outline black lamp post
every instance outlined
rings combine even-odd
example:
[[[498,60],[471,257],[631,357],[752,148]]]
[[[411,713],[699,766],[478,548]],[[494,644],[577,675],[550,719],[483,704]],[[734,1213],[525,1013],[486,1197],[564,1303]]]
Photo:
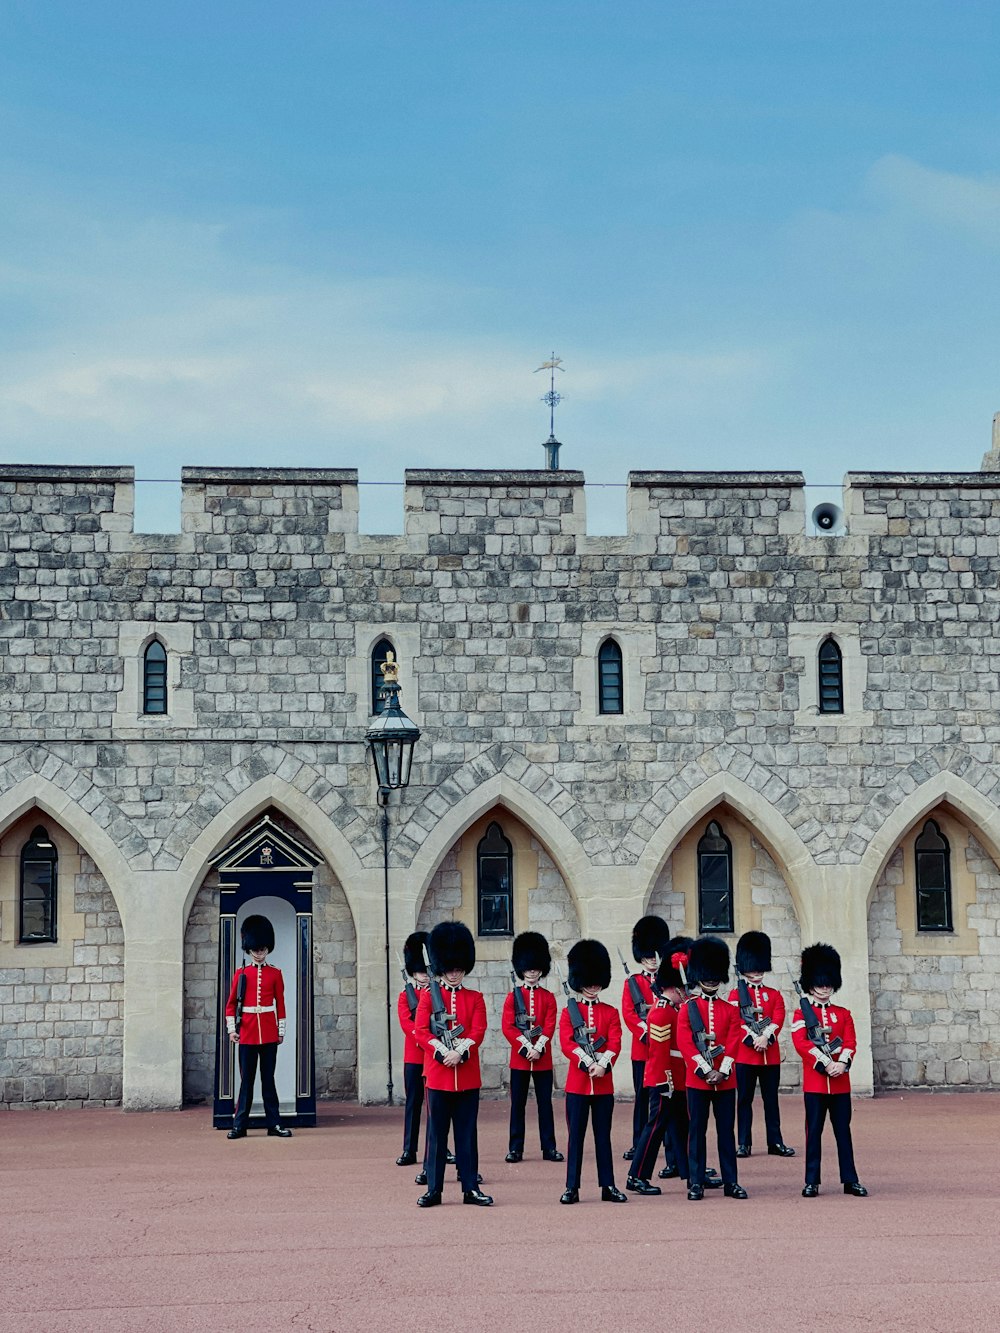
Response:
[[[420,736],[419,728],[408,718],[399,705],[398,665],[390,651],[381,667],[383,682],[379,697],[384,701],[384,709],[372,722],[366,734],[366,741],[370,749],[378,785],[378,803],[381,809],[381,828],[383,843],[387,1060],[387,1102],[393,1105],[393,1089],[391,1043],[392,1033],[389,898],[389,827],[388,798],[391,791],[404,788],[409,784],[414,745]]]

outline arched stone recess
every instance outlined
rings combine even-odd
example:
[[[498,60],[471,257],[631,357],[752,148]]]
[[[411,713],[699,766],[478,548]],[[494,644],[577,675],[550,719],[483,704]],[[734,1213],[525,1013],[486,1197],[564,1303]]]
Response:
[[[674,933],[699,934],[697,890],[697,848],[710,823],[716,823],[730,845],[732,854],[734,932],[722,935],[733,952],[739,935],[748,929],[763,930],[771,937],[773,965],[770,981],[783,992],[791,1019],[791,977],[797,966],[802,946],[802,924],[786,874],[750,817],[731,800],[720,799],[689,822],[661,866],[644,909],[664,917]],[[782,1039],[782,1088],[791,1089],[801,1085],[801,1072],[798,1059],[793,1055],[787,1030]]]
[[[890,820],[884,837],[897,836],[886,856],[882,834],[870,850],[869,870],[881,858],[868,903],[873,1055],[876,1087],[1000,1085],[1000,1016],[994,999],[1000,989],[1000,872],[997,847],[998,811],[977,790],[952,774],[939,773],[909,794],[906,805]],[[947,842],[953,930],[919,931],[916,908],[916,861],[914,844],[930,819]]]
[[[504,792],[504,801],[516,810],[523,805],[526,823],[536,822],[554,852],[563,847],[571,859],[581,858],[588,866],[611,863],[611,848],[606,838],[596,830],[575,798],[556,779],[511,747],[499,743],[488,748],[456,770],[448,779],[434,788],[408,816],[393,837],[392,863],[410,867],[427,864],[427,848],[432,845],[438,849],[431,857],[434,866],[450,842],[476,814],[467,814],[478,806],[477,814],[486,809],[482,795],[486,787]],[[443,848],[435,837],[443,827],[450,831]],[[426,880],[421,883],[417,901],[426,887]],[[382,848],[375,849],[380,862]],[[366,859],[375,853],[362,853]]]
[[[186,921],[195,895],[201,887],[211,857],[228,843],[238,832],[272,806],[295,824],[324,859],[341,885],[349,903],[354,921],[358,918],[358,904],[354,901],[353,884],[363,872],[363,866],[352,844],[338,826],[332,822],[323,807],[297,785],[275,773],[260,778],[234,795],[227,805],[219,810],[186,847],[179,865],[179,879],[188,886],[183,910]],[[299,774],[307,782],[309,774]]]
[[[796,919],[803,925],[808,919],[807,904],[808,880],[814,865],[810,851],[794,827],[766,796],[731,772],[723,771],[710,776],[676,802],[661,818],[660,823],[644,832],[642,845],[636,868],[636,882],[642,890],[641,904],[651,902],[666,863],[676,847],[695,825],[704,820],[719,806],[728,806],[753,831],[753,835],[776,868],[788,892]],[[678,891],[672,885],[669,893]]]
[[[0,934],[0,1026],[6,1034],[0,1049],[0,1104],[46,1107],[119,1105],[122,1099],[124,938],[121,915],[108,882],[89,849],[102,843],[104,832],[59,789],[37,776],[17,783],[0,797]],[[18,944],[21,852],[40,825],[55,849],[56,940],[44,943]]]
[[[497,823],[512,849],[513,933],[537,929],[549,939],[553,957],[561,963],[565,976],[564,956],[582,932],[574,898],[556,860],[536,830],[506,803],[492,803],[460,831],[440,860],[423,897],[416,922],[417,929],[430,931],[441,920],[463,920],[476,938],[477,964],[469,983],[485,995],[490,1032],[481,1054],[484,1093],[498,1096],[507,1089],[509,1047],[500,1030],[503,1004],[511,988],[511,936],[478,936],[477,885],[477,848],[492,823]],[[555,1058],[557,1086],[563,1086],[565,1063],[558,1051]],[[561,999],[561,989],[553,971],[545,984]]]
[[[274,792],[282,795],[273,797],[304,830],[308,822],[322,829],[322,843],[335,850],[343,871],[361,864],[357,858],[381,853],[381,843],[376,836],[377,826],[372,810],[357,812],[318,769],[274,745],[250,749],[244,758],[213,783],[187,809],[177,811],[164,831],[155,860],[156,869],[171,870],[190,865],[192,849],[208,847],[205,860],[220,846],[236,820],[248,819],[265,806]],[[243,813],[257,802],[263,802],[250,814]],[[213,831],[221,828],[225,831],[217,837]]]
[[[316,1092],[319,1098],[354,1098],[357,1094],[358,1029],[357,988],[357,940],[353,915],[341,880],[313,833],[274,802],[260,803],[261,791],[246,794],[249,813],[229,826],[210,850],[216,850],[238,836],[266,811],[275,823],[325,859],[313,873],[313,961]],[[215,1011],[219,944],[219,878],[215,868],[206,871],[202,860],[202,880],[195,888],[186,921],[184,948],[183,1093],[185,1101],[212,1101],[215,1066]]]
[[[834,857],[834,850],[826,829],[816,818],[814,812],[780,776],[735,748],[724,744],[704,753],[659,787],[634,820],[618,850],[616,863],[637,865],[641,869],[649,864],[651,843],[662,848],[664,827],[675,827],[674,814],[678,811],[682,820],[692,808],[697,819],[715,800],[729,797],[736,810],[745,807],[749,818],[764,830],[785,866],[819,864]]]
[[[413,850],[402,888],[393,890],[401,931],[411,929],[432,879],[448,851],[468,827],[494,807],[503,806],[524,823],[546,849],[567,887],[577,916],[583,922],[586,918],[586,898],[595,876],[593,863],[573,831],[576,825],[562,817],[560,809],[572,810],[556,800],[547,801],[539,791],[525,786],[506,770],[486,775],[459,799],[434,813],[433,795],[421,808],[430,812],[430,820],[409,821],[427,832],[420,845],[413,841],[413,833],[402,834],[396,841],[401,843],[405,836]],[[552,781],[556,796],[563,790]]]
[[[970,759],[962,767],[967,776],[944,768],[927,777],[927,759],[889,783],[885,791],[871,802],[857,822],[852,836],[860,841],[860,878],[867,888],[867,899],[869,903],[886,864],[906,832],[940,803],[947,803],[972,828],[994,862],[1000,863],[1000,810],[996,804],[1000,792],[1000,777]]]

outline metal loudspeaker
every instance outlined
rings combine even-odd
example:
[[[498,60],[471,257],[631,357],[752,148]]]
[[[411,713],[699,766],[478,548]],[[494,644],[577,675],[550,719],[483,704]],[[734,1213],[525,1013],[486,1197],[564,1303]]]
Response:
[[[827,502],[817,505],[812,512],[812,521],[818,531],[825,534],[830,534],[836,532],[844,526],[844,512],[835,504]]]

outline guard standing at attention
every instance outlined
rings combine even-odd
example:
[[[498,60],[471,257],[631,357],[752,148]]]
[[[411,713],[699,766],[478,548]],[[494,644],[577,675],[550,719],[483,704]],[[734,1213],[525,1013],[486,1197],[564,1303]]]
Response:
[[[768,1154],[786,1157],[795,1156],[795,1150],[784,1143],[781,1130],[778,1091],[781,1069],[781,1054],[778,1039],[785,1021],[785,1002],[779,989],[764,985],[764,975],[772,966],[771,940],[765,932],[746,931],[736,945],[736,970],[742,983],[730,992],[728,1000],[739,1008],[742,1038],[738,1049],[736,1069],[737,1097],[737,1158],[746,1158],[751,1155],[752,1143],[753,1102],[755,1087],[759,1084],[763,1106]],[[749,1006],[749,1015],[743,1012]]]
[[[564,1160],[556,1145],[552,1099],[553,1085],[553,1061],[551,1045],[556,1028],[557,1004],[552,993],[538,983],[549,974],[551,966],[550,948],[545,936],[528,930],[516,936],[512,948],[512,968],[522,985],[515,984],[506,997],[502,1013],[502,1030],[511,1047],[509,1067],[511,1105],[507,1164],[522,1161],[525,1144],[525,1118],[529,1084],[534,1083],[542,1159],[559,1163]]]
[[[397,1007],[399,1023],[404,1035],[404,1081],[405,1103],[402,1154],[395,1159],[398,1166],[414,1165],[417,1160],[421,1118],[424,1100],[424,1052],[416,1038],[415,1030],[416,1010],[420,995],[428,989],[429,981],[424,953],[428,932],[419,931],[408,935],[403,948],[403,968],[408,980],[400,994]]]
[[[622,1018],[631,1035],[631,1065],[634,1094],[632,1128],[632,1143],[623,1155],[626,1160],[632,1160],[648,1116],[649,1104],[649,1089],[645,1082],[645,1066],[649,1051],[648,1012],[656,1002],[655,985],[657,967],[669,940],[669,928],[661,916],[648,915],[639,919],[633,927],[631,945],[633,958],[642,970],[627,977],[624,985],[621,1008]]]
[[[803,1062],[803,1086],[806,1128],[805,1185],[801,1195],[811,1199],[819,1194],[822,1132],[828,1114],[837,1146],[840,1177],[844,1193],[863,1198],[869,1193],[859,1181],[854,1159],[851,1127],[852,1102],[849,1070],[856,1052],[855,1026],[849,1009],[831,1003],[832,994],[842,985],[840,954],[831,945],[815,944],[802,951],[800,1004],[792,1018],[792,1041]]]
[[[611,1130],[614,1105],[613,1065],[621,1050],[622,1030],[618,1010],[597,998],[611,983],[611,959],[605,946],[597,940],[582,940],[573,945],[567,957],[568,983],[564,985],[569,1002],[560,1015],[560,1046],[569,1063],[565,1098],[568,1133],[567,1162],[567,1187],[560,1199],[561,1204],[578,1204],[584,1144],[588,1120],[592,1123],[602,1202],[628,1203],[627,1196],[615,1187]],[[577,991],[583,998],[578,1002],[569,992]]]
[[[225,1011],[229,1041],[239,1044],[240,1091],[229,1139],[242,1139],[246,1134],[258,1066],[268,1136],[287,1138],[292,1136],[292,1131],[281,1126],[279,1100],[275,1082],[277,1049],[284,1039],[286,1020],[282,971],[266,963],[266,957],[274,948],[274,930],[269,919],[260,914],[246,917],[241,929],[241,943],[244,954],[249,953],[253,962],[235,972]]]
[[[465,1204],[491,1206],[494,1199],[479,1190],[477,1125],[481,1079],[479,1051],[487,1029],[487,1013],[482,993],[464,988],[463,980],[475,965],[475,944],[469,928],[460,922],[442,922],[431,931],[427,943],[430,978],[429,989],[419,997],[415,1026],[416,1038],[426,1053],[425,1072],[428,1109],[427,1192],[419,1197],[418,1205],[426,1208],[441,1204],[449,1127],[453,1127],[456,1164]]]
[[[738,1010],[717,994],[720,987],[728,978],[730,957],[727,943],[715,936],[704,936],[695,941],[690,953],[687,979],[694,992],[681,1006],[678,1022],[678,1046],[686,1064],[689,1123],[688,1144],[688,1200],[697,1201],[704,1199],[706,1167],[706,1137],[710,1111],[714,1114],[722,1180],[726,1197],[745,1199],[748,1193],[738,1182],[735,1134],[735,1063],[741,1033]]]

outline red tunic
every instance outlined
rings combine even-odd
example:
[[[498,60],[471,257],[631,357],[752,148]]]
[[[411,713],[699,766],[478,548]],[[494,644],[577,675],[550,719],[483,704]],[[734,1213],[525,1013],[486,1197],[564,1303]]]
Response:
[[[461,1026],[464,1030],[455,1043],[465,1056],[462,1062],[452,1068],[444,1065],[440,1059],[447,1049],[431,1034],[430,1027],[432,1004],[430,988],[420,994],[415,1024],[416,1039],[426,1054],[424,1070],[427,1089],[455,1092],[481,1088],[479,1050],[487,1028],[487,1016],[484,998],[480,992],[468,990],[461,986],[454,989],[442,981],[441,986],[442,997],[449,1014],[449,1026]]]
[[[685,1062],[687,1087],[704,1090],[709,1089],[723,1091],[735,1088],[735,1064],[742,1031],[739,1021],[739,1010],[723,999],[701,995],[685,1001],[681,1006],[678,1021],[678,1048]],[[692,1002],[698,1006],[707,1033],[714,1034],[714,1044],[724,1047],[723,1055],[716,1059],[715,1067],[725,1075],[724,1079],[714,1084],[708,1084],[698,1071],[706,1069],[706,1063],[699,1053],[692,1033],[688,1007]]]
[[[684,1058],[678,1046],[679,1009],[670,1006],[674,1009],[673,1030],[671,1041],[670,1064],[674,1091],[685,1091],[687,1082],[687,1070]]]
[[[830,1078],[822,1069],[816,1070],[815,1065],[821,1058],[817,1049],[809,1040],[800,1008],[795,1008],[791,1028],[793,1044],[803,1061],[803,1093],[816,1092],[834,1094],[847,1094],[851,1093],[850,1074],[847,1070],[838,1077]],[[810,1000],[818,1018],[830,1036],[839,1036],[843,1044],[837,1055],[837,1060],[853,1060],[856,1053],[856,1037],[852,1014],[845,1008]]]
[[[603,1036],[607,1040],[598,1053],[598,1061],[607,1067],[608,1072],[595,1078],[580,1065],[580,1050],[575,1041],[568,1008],[563,1009],[560,1016],[560,1046],[569,1063],[565,1092],[587,1095],[614,1095],[612,1067],[621,1050],[622,1040],[622,1028],[618,1011],[611,1005],[599,1000],[589,1001],[584,999],[579,1001],[581,1013],[592,1037]]]
[[[740,1018],[740,1042],[737,1058],[739,1064],[759,1066],[775,1066],[781,1063],[780,1047],[777,1039],[785,1022],[785,1004],[781,992],[774,988],[747,982],[748,988],[755,1008],[761,1011],[761,1016],[770,1021],[775,1039],[762,1053],[747,1044],[745,1039],[749,1032]],[[728,997],[739,1013],[739,992],[735,987]]]
[[[557,1004],[554,995],[540,985],[530,986],[522,984],[521,989],[531,1025],[541,1027],[541,1033],[534,1046],[542,1052],[537,1060],[531,1061],[522,1053],[528,1047],[527,1036],[518,1029],[515,1022],[514,991],[508,992],[503,1007],[501,1024],[503,1033],[511,1046],[509,1065],[510,1069],[546,1071],[553,1070],[551,1043],[556,1028]]]
[[[646,1024],[639,1017],[631,993],[630,979],[626,979],[623,992],[621,1010],[625,1025],[632,1035],[631,1052],[631,1060],[642,1062],[648,1058],[648,1042],[644,1040],[646,1033]],[[651,983],[655,977],[644,971],[638,971],[632,974],[636,980],[647,1004],[653,1005],[657,1000]]]
[[[246,974],[247,980],[239,1038],[240,1044],[257,1045],[277,1043],[284,1034],[286,1016],[282,974],[279,969],[266,963],[252,964],[235,971],[226,1008],[227,1029],[231,1034],[235,1029],[237,988],[240,976]]]
[[[415,1036],[415,1015],[411,1018],[405,987],[401,992],[398,1001],[397,1009],[400,1026],[404,1034],[404,1063],[424,1064],[425,1053]],[[423,988],[413,985],[418,999],[423,992]]]
[[[675,1038],[676,1010],[666,999],[660,999],[649,1015],[649,1034],[648,1057],[645,1063],[644,1087],[673,1090],[671,1063],[671,1053]]]

